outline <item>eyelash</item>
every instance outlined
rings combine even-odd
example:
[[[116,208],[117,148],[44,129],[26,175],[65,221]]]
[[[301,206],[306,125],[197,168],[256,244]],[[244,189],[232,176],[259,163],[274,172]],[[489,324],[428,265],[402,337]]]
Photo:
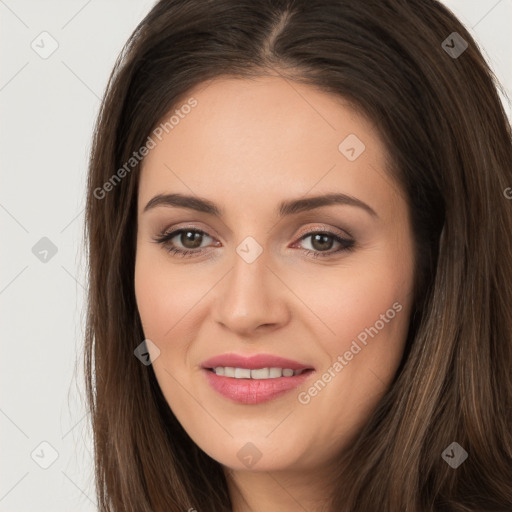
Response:
[[[193,250],[189,249],[182,249],[172,246],[168,246],[169,241],[176,236],[184,232],[192,232],[201,234],[210,237],[207,233],[199,229],[193,228],[182,228],[169,233],[164,232],[159,236],[153,239],[157,243],[161,244],[168,252],[183,257],[191,257],[202,254],[204,252],[205,248]],[[302,249],[306,254],[307,256],[311,256],[314,258],[321,258],[333,256],[335,254],[346,251],[349,252],[353,250],[355,242],[352,240],[343,238],[336,234],[330,231],[315,230],[304,234],[299,240],[299,242],[313,235],[319,234],[328,236],[334,238],[335,241],[342,245],[339,249],[331,252],[306,249]]]

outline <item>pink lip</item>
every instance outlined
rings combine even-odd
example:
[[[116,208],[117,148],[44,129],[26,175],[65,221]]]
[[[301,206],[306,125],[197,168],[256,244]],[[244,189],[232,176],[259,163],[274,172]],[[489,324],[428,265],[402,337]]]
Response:
[[[311,365],[304,364],[291,360],[268,354],[259,354],[247,357],[234,354],[223,354],[209,359],[203,362],[201,366],[204,368],[214,368],[219,366],[228,367],[235,367],[249,369],[254,369],[270,367],[286,368],[295,370],[306,369],[314,369]]]
[[[235,354],[226,354],[210,358],[202,364],[204,374],[208,382],[213,389],[225,397],[235,402],[250,405],[266,402],[298,387],[314,373],[314,368],[291,360],[266,354],[260,354],[249,357],[240,356]],[[218,366],[253,369],[271,367],[287,368],[295,370],[307,370],[299,375],[288,377],[283,377],[257,380],[253,379],[240,379],[216,375],[211,369]]]

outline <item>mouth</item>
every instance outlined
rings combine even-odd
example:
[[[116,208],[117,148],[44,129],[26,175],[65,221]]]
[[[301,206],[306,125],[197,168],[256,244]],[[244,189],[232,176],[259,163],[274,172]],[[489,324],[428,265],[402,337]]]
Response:
[[[315,371],[314,367],[291,360],[264,354],[248,357],[240,356],[233,354],[227,354],[207,360],[203,363],[202,369],[208,383],[218,393],[234,402],[242,404],[253,405],[269,401],[295,389],[306,381]]]

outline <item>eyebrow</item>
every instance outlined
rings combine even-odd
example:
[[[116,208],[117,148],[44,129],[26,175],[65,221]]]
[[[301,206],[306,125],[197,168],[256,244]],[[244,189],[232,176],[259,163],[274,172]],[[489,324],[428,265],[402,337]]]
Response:
[[[291,215],[325,206],[336,205],[346,205],[361,208],[375,218],[378,216],[374,209],[364,202],[352,196],[340,193],[332,193],[293,200],[283,201],[279,206],[278,211],[278,215],[282,217]],[[195,196],[192,196],[176,193],[170,194],[159,194],[152,198],[145,206],[143,213],[159,206],[177,207],[190,209],[222,217],[224,211],[214,203],[209,200]]]

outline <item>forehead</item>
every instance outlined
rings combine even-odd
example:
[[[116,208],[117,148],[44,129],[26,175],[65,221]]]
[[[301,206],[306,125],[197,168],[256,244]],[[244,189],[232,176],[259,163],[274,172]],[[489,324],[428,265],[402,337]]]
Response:
[[[384,170],[386,155],[384,146],[372,124],[341,98],[309,86],[274,77],[254,79],[221,78],[195,87],[164,119],[164,123],[177,110],[173,123],[161,128],[155,146],[144,159],[140,181],[139,196],[148,201],[150,195],[175,190],[207,196],[209,192],[228,194],[240,198],[281,199],[285,193],[295,197],[312,191],[317,192],[342,191],[349,194],[370,196],[373,188],[379,188],[379,180],[390,181]],[[196,102],[194,108],[183,108],[191,98]]]

